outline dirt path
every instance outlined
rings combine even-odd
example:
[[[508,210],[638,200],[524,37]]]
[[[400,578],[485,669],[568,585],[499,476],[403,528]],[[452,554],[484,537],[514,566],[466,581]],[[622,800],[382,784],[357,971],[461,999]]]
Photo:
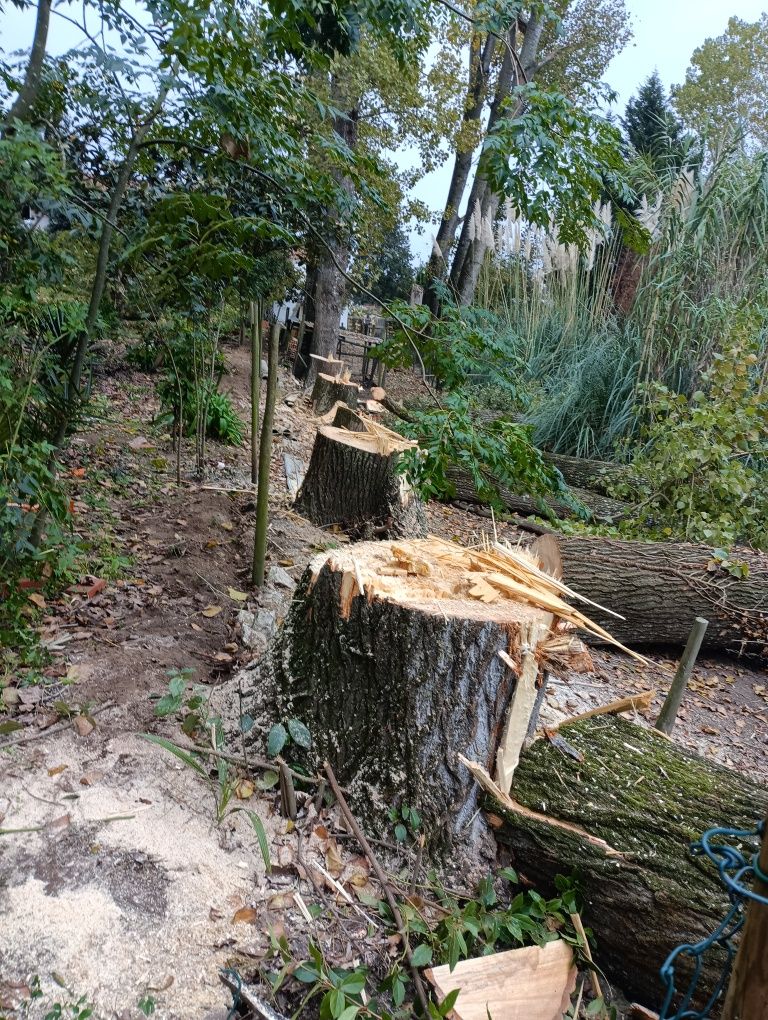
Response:
[[[293,585],[312,553],[344,538],[315,528],[291,513],[281,459],[286,452],[307,462],[315,426],[287,375],[282,377],[274,455],[268,585],[256,599],[248,583],[253,512],[247,450],[210,445],[207,486],[188,478],[177,488],[169,437],[151,422],[157,411],[150,378],[118,364],[96,380],[99,414],[68,452],[78,523],[113,564],[116,580],[94,575],[82,578],[45,609],[40,628],[54,656],[41,685],[16,688],[12,719],[37,739],[13,744],[0,754],[0,827],[9,834],[0,836],[0,1016],[42,1017],[55,1001],[64,1006],[84,996],[97,1018],[140,1018],[152,1005],[158,1018],[225,1020],[229,1000],[216,972],[228,962],[258,959],[265,951],[265,917],[301,931],[308,923],[296,906],[269,907],[287,873],[267,875],[251,821],[239,810],[217,823],[212,788],[166,750],[141,738],[146,731],[183,741],[178,716],[156,717],[155,706],[168,689],[168,671],[194,670],[187,690],[200,683],[211,715],[238,705],[238,672],[258,658],[289,604]],[[766,677],[732,662],[707,660],[698,668],[675,739],[752,775],[768,773]],[[551,722],[626,693],[668,683],[656,665],[641,670],[621,656],[599,652],[594,674],[551,679],[544,721]],[[257,812],[266,829],[274,861],[289,861],[294,850],[274,794],[241,786],[230,804]],[[486,519],[432,504],[427,510],[432,531],[468,542],[491,530]],[[248,419],[247,350],[231,347],[226,383],[243,418]],[[73,713],[108,707],[75,728],[54,731],[64,702]],[[44,996],[29,1001],[38,979]],[[337,946],[340,956],[349,951],[349,938]]]

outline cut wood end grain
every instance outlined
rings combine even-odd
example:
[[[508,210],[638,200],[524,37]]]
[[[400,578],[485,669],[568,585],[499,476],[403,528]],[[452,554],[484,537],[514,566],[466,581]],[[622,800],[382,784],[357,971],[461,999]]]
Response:
[[[450,1015],[457,1020],[487,1020],[488,1016],[523,1020],[561,1020],[570,1003],[577,979],[577,972],[571,947],[559,938],[539,946],[527,947],[458,962],[452,971],[448,964],[425,971],[441,1002],[451,992],[458,989],[460,994]]]

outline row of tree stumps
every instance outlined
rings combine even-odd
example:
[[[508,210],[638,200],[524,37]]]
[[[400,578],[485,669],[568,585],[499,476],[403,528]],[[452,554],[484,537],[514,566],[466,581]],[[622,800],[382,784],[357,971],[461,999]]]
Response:
[[[368,826],[380,826],[391,803],[404,803],[420,811],[434,853],[477,860],[504,847],[522,873],[544,891],[553,888],[556,874],[579,871],[585,902],[585,921],[597,932],[597,962],[629,993],[651,1007],[661,1001],[660,964],[678,943],[699,940],[716,926],[726,911],[727,897],[717,876],[689,854],[689,843],[713,824],[740,825],[750,830],[768,810],[768,797],[762,785],[680,749],[664,735],[619,718],[603,716],[562,728],[557,737],[522,745],[503,790],[498,755],[509,730],[513,704],[531,660],[539,683],[549,648],[564,645],[552,613],[521,598],[500,598],[494,570],[463,569],[437,546],[398,537],[424,534],[424,508],[403,483],[398,460],[414,445],[343,404],[333,404],[332,423],[320,424],[312,457],[295,506],[319,524],[340,523],[352,536],[382,539],[344,545],[311,561],[261,672],[269,674],[279,713],[303,718],[310,724],[319,754],[329,759]],[[754,1020],[768,1016],[767,908],[752,905],[724,1016],[729,1020]],[[703,1000],[715,985],[723,959],[716,956],[704,962],[698,997]],[[565,562],[574,557],[574,539],[567,539]]]

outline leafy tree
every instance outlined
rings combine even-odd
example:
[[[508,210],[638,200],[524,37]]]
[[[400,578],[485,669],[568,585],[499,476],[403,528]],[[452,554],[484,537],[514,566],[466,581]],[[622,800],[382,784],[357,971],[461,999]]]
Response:
[[[407,299],[414,279],[413,259],[408,239],[402,224],[398,224],[387,235],[374,263],[374,275],[371,290],[382,303],[387,303],[395,299]]]
[[[768,148],[768,13],[763,13],[757,22],[748,22],[733,16],[729,21],[725,32],[719,37],[708,39],[694,51],[684,82],[672,89],[674,105],[687,126],[708,138],[716,145],[735,131],[743,134],[747,147],[754,150]]]
[[[646,159],[656,172],[679,171],[682,167],[687,148],[683,134],[683,124],[671,109],[658,73],[654,71],[640,88],[637,95],[628,101],[622,124],[626,137],[633,150]]]

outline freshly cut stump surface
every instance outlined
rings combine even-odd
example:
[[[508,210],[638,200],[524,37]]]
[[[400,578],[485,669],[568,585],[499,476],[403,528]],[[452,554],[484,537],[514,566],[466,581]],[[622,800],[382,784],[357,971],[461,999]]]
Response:
[[[386,429],[376,433],[355,432],[325,424],[318,429],[307,473],[296,500],[296,509],[316,524],[322,526],[337,524],[346,531],[372,538],[374,534],[405,536],[421,536],[426,532],[423,506],[398,470],[400,455],[416,445]]]
[[[329,411],[339,400],[351,407],[356,407],[358,402],[358,388],[357,384],[348,380],[327,375],[321,372],[316,377],[312,393],[313,412],[319,416]]]
[[[553,614],[494,589],[485,582],[482,565],[473,565],[472,553],[438,538],[405,542],[381,541],[348,546],[316,557],[307,568],[269,658],[282,718],[292,715],[308,723],[319,755],[330,760],[368,826],[389,828],[385,813],[392,804],[414,806],[423,816],[425,829],[434,845],[443,849],[460,842],[468,844],[485,829],[478,812],[478,787],[458,758],[459,753],[492,769],[516,681],[516,672],[497,653],[502,652],[519,666],[523,639],[537,625],[547,634]]]

